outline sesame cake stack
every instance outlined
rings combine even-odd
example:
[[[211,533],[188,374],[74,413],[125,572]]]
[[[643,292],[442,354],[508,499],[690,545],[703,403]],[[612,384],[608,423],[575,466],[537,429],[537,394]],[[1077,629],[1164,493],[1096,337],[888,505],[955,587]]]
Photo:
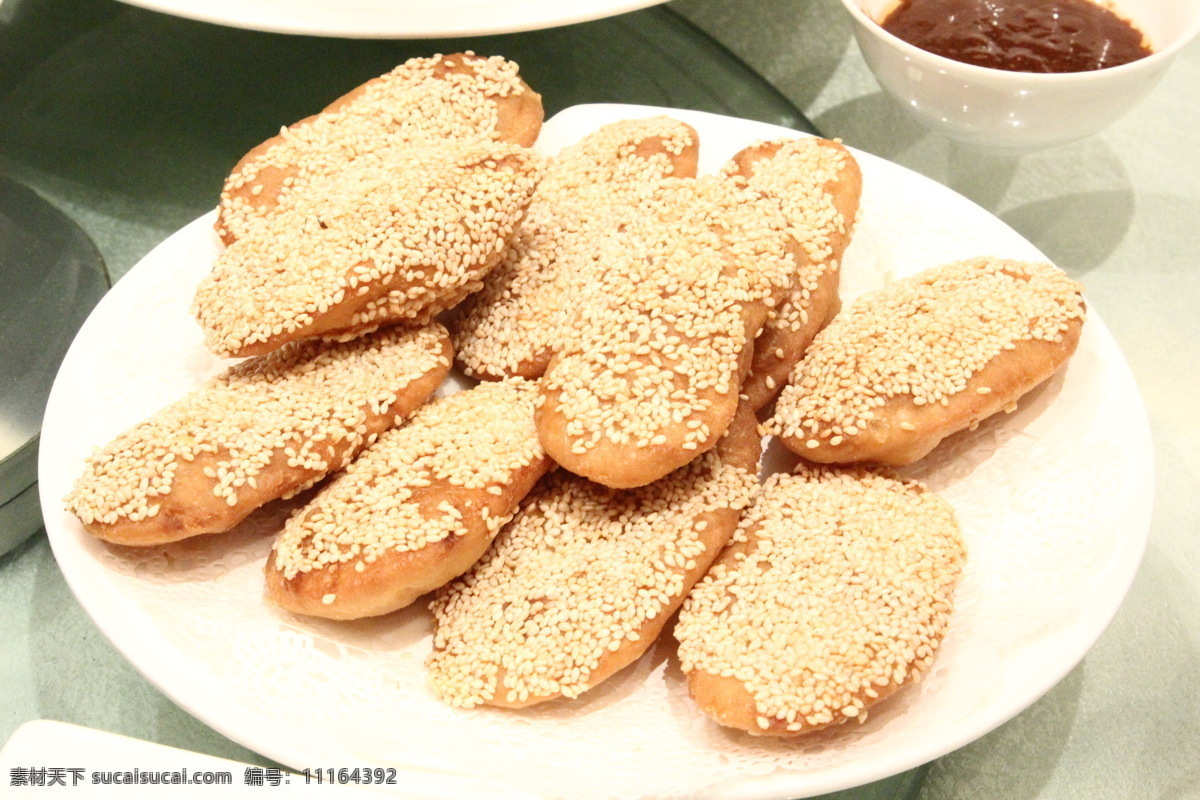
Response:
[[[112,542],[147,546],[232,528],[256,507],[326,481],[283,527],[265,567],[268,600],[291,613],[340,620],[389,614],[428,596],[436,627],[428,665],[432,693],[451,705],[517,707],[579,697],[641,657],[676,617],[679,662],[697,708],[723,725],[759,735],[795,736],[856,719],[929,669],[948,627],[967,552],[952,508],[924,487],[877,466],[912,464],[946,437],[1014,404],[1067,361],[1078,341],[1085,311],[1078,286],[1053,266],[982,257],[929,270],[840,308],[838,279],[859,215],[863,175],[841,143],[807,137],[759,143],[742,150],[716,175],[696,177],[699,135],[683,122],[660,116],[609,124],[547,160],[530,151],[543,121],[541,100],[505,59],[462,54],[411,60],[250,150],[224,184],[216,226],[224,248],[196,290],[192,310],[213,353],[247,360],[118,438],[92,458],[66,504],[92,534]],[[807,462],[759,483],[763,436],[775,436]],[[454,360],[465,374],[454,391],[433,400]]]

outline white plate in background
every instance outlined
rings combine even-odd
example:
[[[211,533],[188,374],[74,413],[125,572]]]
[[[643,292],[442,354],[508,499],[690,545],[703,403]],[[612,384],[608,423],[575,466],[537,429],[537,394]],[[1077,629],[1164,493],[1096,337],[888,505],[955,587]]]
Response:
[[[414,38],[486,35],[534,30],[584,22],[625,13],[660,3],[665,0],[122,0],[127,3],[160,12],[211,23],[270,32],[353,38]]]
[[[766,741],[720,729],[696,711],[665,645],[577,702],[557,702],[519,712],[446,708],[424,689],[422,666],[432,625],[423,604],[379,619],[344,623],[304,619],[272,609],[262,599],[262,563],[281,514],[262,514],[238,531],[139,554],[111,548],[87,535],[59,501],[80,473],[87,452],[220,370],[187,311],[193,289],[219,249],[209,214],[171,236],[128,273],[97,307],[68,353],[53,389],[44,422],[39,476],[46,529],[67,582],[98,626],[139,671],[185,709],[242,745],[292,767],[393,766],[402,771],[404,796],[448,798],[608,797],[795,798],[857,786],[920,765],[979,737],[1027,707],[1075,666],[1107,625],[1127,591],[1145,547],[1153,498],[1153,455],[1146,415],[1128,366],[1094,309],[1089,313],[1078,351],[1066,369],[1029,395],[1019,410],[952,438],[908,474],[923,478],[957,508],[970,553],[949,634],[929,675],[872,713],[868,722],[797,741]],[[860,225],[843,264],[844,298],[945,261],[982,254],[1041,259],[1037,249],[985,210],[927,178],[868,154],[858,153],[864,188]],[[549,154],[609,121],[668,112],[701,132],[701,171],[713,171],[740,148],[760,139],[802,135],[775,126],[697,112],[618,105],[570,107],[546,123],[538,147]]]

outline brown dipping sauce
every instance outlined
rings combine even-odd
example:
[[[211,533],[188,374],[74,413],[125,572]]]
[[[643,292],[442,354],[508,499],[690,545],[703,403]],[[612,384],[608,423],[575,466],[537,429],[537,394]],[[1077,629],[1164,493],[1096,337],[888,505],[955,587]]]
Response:
[[[1089,0],[903,0],[883,21],[882,28],[915,46],[932,53],[977,66],[1024,72],[1057,73],[1090,71],[1121,65],[1152,54],[1141,32],[1113,12]]]

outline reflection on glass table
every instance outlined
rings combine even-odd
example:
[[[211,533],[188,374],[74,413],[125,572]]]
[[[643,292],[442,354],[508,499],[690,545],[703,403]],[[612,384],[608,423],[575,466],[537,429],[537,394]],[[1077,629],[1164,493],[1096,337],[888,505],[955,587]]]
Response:
[[[80,325],[108,287],[103,261],[89,238],[70,218],[23,185],[0,176],[0,303],[0,411],[0,556],[38,530],[41,525],[36,478],[39,432],[44,408],[57,368]]]

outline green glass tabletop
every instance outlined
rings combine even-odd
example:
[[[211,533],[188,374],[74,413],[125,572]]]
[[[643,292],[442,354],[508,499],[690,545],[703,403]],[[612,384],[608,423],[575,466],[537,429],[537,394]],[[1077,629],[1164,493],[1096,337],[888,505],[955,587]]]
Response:
[[[0,31],[0,151],[0,170],[16,177],[68,210],[96,241],[116,279],[166,235],[215,206],[222,179],[244,153],[288,123],[312,114],[346,91],[413,56],[468,50],[516,59],[526,80],[543,95],[547,117],[572,104],[617,102],[679,107],[723,113],[813,131],[811,124],[774,88],[705,34],[668,9],[659,7],[603,20],[530,33],[442,40],[353,40],[261,33],[186,20],[102,0],[82,4],[71,0],[23,0]]]

